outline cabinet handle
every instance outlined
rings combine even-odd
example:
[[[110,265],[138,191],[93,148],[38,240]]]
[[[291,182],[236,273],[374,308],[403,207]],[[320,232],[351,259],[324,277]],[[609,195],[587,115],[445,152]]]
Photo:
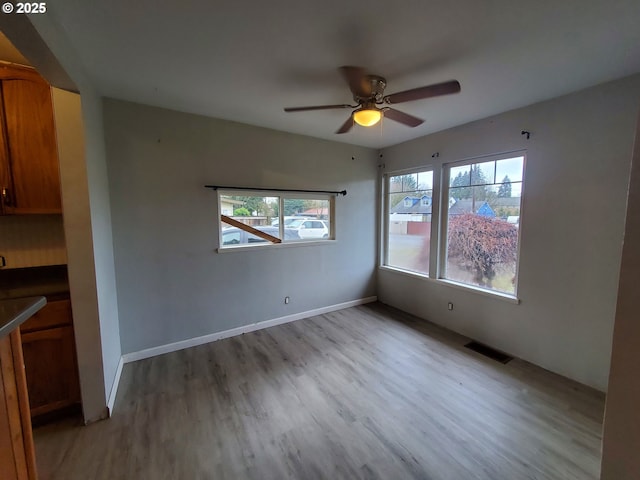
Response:
[[[11,199],[8,188],[4,187],[3,187],[1,192],[3,204],[6,206],[11,206],[12,204]]]

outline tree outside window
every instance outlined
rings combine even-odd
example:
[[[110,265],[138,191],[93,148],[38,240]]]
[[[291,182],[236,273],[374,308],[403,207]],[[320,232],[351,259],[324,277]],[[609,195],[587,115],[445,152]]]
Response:
[[[449,208],[446,216],[447,224],[447,243],[444,273],[444,278],[466,284],[515,295],[517,279],[518,245],[524,156],[450,166],[446,169],[449,179]]]

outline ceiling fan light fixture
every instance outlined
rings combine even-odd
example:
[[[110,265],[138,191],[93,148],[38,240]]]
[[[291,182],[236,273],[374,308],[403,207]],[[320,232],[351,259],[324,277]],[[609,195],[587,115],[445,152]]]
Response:
[[[294,112],[348,108],[355,109],[335,133],[342,134],[349,132],[355,123],[365,127],[370,127],[379,123],[383,117],[397,123],[413,128],[423,124],[424,120],[388,106],[406,102],[461,92],[460,84],[457,79],[385,95],[386,81],[384,77],[368,74],[364,68],[353,66],[341,66],[340,70],[349,87],[355,105],[344,104],[307,106],[301,107],[286,107],[284,112]],[[377,107],[383,105],[382,109]]]
[[[380,110],[375,108],[368,108],[366,109],[361,109],[354,112],[353,115],[354,121],[358,124],[365,127],[369,127],[375,125],[380,121],[382,114]]]

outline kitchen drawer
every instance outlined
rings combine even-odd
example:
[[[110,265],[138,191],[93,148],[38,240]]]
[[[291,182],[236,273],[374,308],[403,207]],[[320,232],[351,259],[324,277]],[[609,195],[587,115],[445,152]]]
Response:
[[[50,301],[39,311],[31,318],[24,323],[20,328],[22,333],[32,332],[49,328],[63,326],[72,324],[72,319],[71,304],[69,299],[61,299],[63,300]]]

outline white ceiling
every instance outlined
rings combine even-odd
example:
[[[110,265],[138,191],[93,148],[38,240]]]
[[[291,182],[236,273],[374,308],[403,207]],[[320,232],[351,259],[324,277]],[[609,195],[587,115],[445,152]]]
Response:
[[[47,3],[49,19],[62,28],[98,90],[106,96],[370,147],[387,146],[640,71],[640,3],[636,0],[397,0],[339,0],[201,1],[59,0]],[[460,80],[462,93],[398,105],[398,109],[427,120],[414,130],[388,120],[382,126],[368,129],[357,127],[345,135],[333,134],[348,116],[348,110],[283,113],[284,106],[351,103],[351,94],[336,68],[342,65],[361,66],[388,79],[386,94],[452,79]]]

